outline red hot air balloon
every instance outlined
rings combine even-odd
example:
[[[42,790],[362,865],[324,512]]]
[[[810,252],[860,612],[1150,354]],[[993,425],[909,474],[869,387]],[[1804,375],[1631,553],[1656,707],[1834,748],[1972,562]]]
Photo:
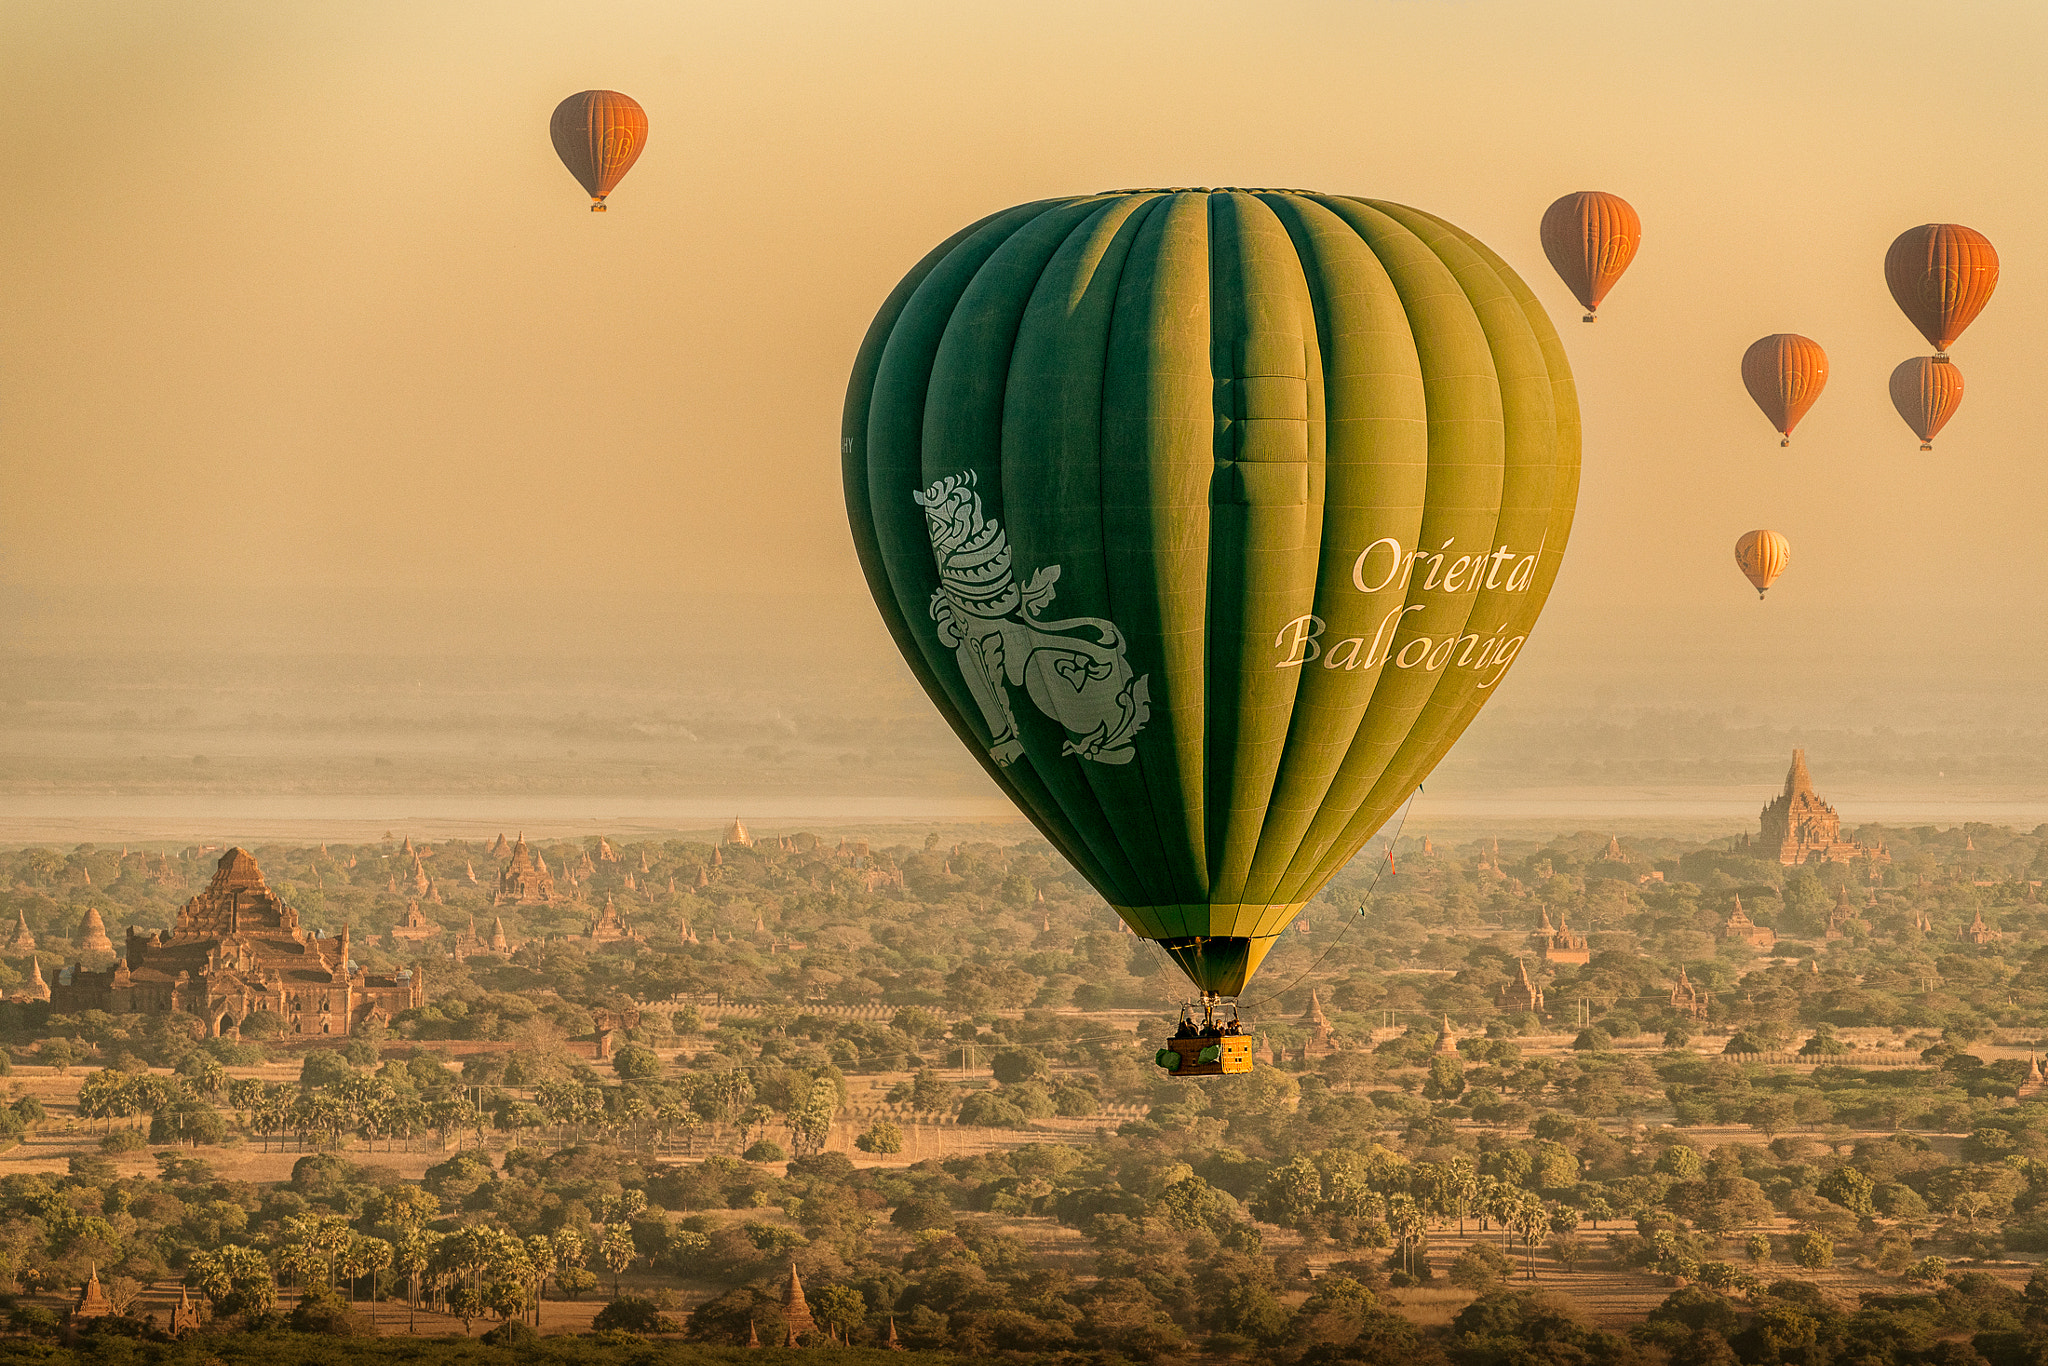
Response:
[[[1621,197],[1601,191],[1583,191],[1564,196],[1548,207],[1541,221],[1540,238],[1547,258],[1582,306],[1588,309],[1583,321],[1596,322],[1597,306],[1631,263],[1640,245],[1641,225],[1635,210]]]
[[[1735,548],[1735,559],[1740,570],[1757,590],[1761,601],[1768,589],[1782,573],[1789,563],[1789,544],[1781,534],[1768,529],[1752,530],[1739,538]]]
[[[1891,374],[1889,384],[1892,400],[1902,419],[1922,439],[1922,451],[1932,449],[1932,441],[1960,405],[1965,385],[1959,369],[1945,357],[1916,357],[1903,362]]]
[[[631,168],[645,146],[649,124],[643,108],[630,97],[614,91],[588,90],[566,98],[553,111],[550,128],[554,148],[569,171],[592,197],[591,212],[605,212],[605,198]]]
[[[1888,286],[1899,307],[1939,353],[1944,353],[1988,303],[1998,281],[1999,265],[1996,251],[1982,233],[1958,224],[1924,224],[1899,235],[1886,254],[1885,273]]]
[[[1824,350],[1811,339],[1795,334],[1772,334],[1753,343],[1744,354],[1741,366],[1742,379],[1750,395],[1783,438],[1781,445],[1789,446],[1792,432],[1820,395],[1827,379],[1827,359]]]

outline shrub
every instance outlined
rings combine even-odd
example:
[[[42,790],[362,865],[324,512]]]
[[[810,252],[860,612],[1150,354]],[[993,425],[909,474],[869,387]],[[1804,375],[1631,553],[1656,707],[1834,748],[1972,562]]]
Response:
[[[650,1300],[632,1296],[623,1296],[614,1300],[597,1313],[593,1320],[593,1329],[598,1332],[663,1333],[678,1331],[677,1325],[659,1312],[657,1306]]]
[[[141,1133],[132,1128],[122,1128],[110,1132],[103,1137],[99,1145],[101,1152],[107,1154],[121,1154],[146,1150],[150,1145]]]
[[[780,1145],[771,1140],[763,1139],[754,1143],[743,1152],[742,1157],[744,1161],[752,1163],[773,1163],[787,1161],[787,1153]]]
[[[950,1231],[954,1226],[954,1212],[942,1198],[925,1195],[913,1195],[900,1202],[890,1216],[891,1224],[908,1232],[931,1230]]]
[[[1613,1046],[1613,1037],[1604,1029],[1596,1026],[1584,1029],[1577,1035],[1572,1046],[1575,1050],[1590,1051],[1609,1051]]]
[[[37,1306],[16,1307],[10,1311],[9,1319],[10,1327],[16,1331],[32,1336],[55,1336],[60,1326],[58,1316],[51,1310]]]
[[[893,1154],[901,1152],[903,1145],[903,1136],[900,1127],[886,1121],[877,1121],[855,1139],[855,1145],[860,1151],[881,1154]]]
[[[1483,1294],[1504,1284],[1513,1272],[1506,1256],[1491,1241],[1479,1240],[1468,1245],[1452,1262],[1448,1272],[1449,1282],[1460,1288]]]
[[[1939,1256],[1930,1255],[1915,1262],[1906,1268],[1903,1274],[1907,1281],[1918,1284],[1939,1284],[1945,1277],[1948,1269],[1946,1260]]]
[[[329,1287],[319,1286],[311,1289],[302,1297],[290,1316],[290,1326],[297,1332],[337,1336],[350,1336],[360,1332],[361,1324],[349,1306],[336,1291]]]
[[[1034,1049],[1019,1047],[1000,1049],[992,1058],[992,1073],[998,1081],[1008,1084],[1051,1078],[1050,1064]]]
[[[480,1340],[495,1347],[521,1349],[530,1349],[538,1344],[541,1335],[527,1323],[514,1319],[505,1322],[481,1335]]]
[[[1023,1128],[1027,1122],[1024,1111],[997,1092],[981,1091],[969,1094],[961,1103],[957,1118],[960,1124],[1000,1128]]]

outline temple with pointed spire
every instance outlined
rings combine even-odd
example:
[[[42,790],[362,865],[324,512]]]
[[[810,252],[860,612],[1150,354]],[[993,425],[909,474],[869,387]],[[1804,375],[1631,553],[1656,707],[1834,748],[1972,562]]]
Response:
[[[191,1298],[189,1288],[181,1285],[179,1303],[172,1308],[169,1324],[169,1335],[177,1337],[197,1330],[203,1325],[199,1307]]]
[[[25,912],[18,908],[17,915],[17,924],[6,947],[6,952],[12,955],[33,953],[37,946],[37,941],[25,922]]]
[[[1690,979],[1685,967],[1681,964],[1678,981],[1673,985],[1670,997],[1670,1005],[1675,1012],[1693,1019],[1705,1019],[1708,1013],[1706,997]]]
[[[418,901],[409,901],[406,917],[389,932],[393,942],[406,942],[416,944],[438,936],[442,933],[442,927],[429,919],[421,912]]]
[[[1776,940],[1775,931],[1767,927],[1757,925],[1744,909],[1738,894],[1734,899],[1733,908],[1722,930],[1721,937],[1724,941],[1739,941],[1759,950],[1767,951],[1774,948]]]
[[[804,1339],[815,1335],[816,1326],[806,1301],[803,1288],[794,1261],[791,1261],[782,1299],[782,1308],[785,1326],[784,1347],[801,1347],[806,1345]]]
[[[17,1001],[35,1001],[46,1002],[51,999],[51,989],[41,974],[39,960],[31,956],[30,961],[31,971],[29,980],[16,989],[11,998]]]
[[[179,909],[173,928],[163,931],[127,930],[123,956],[105,971],[75,965],[50,988],[52,1009],[67,1015],[98,1009],[113,1014],[183,1014],[197,1017],[213,1037],[234,1031],[254,1013],[268,1012],[286,1037],[341,1037],[426,1004],[424,980],[417,971],[369,972],[351,959],[349,926],[328,937],[301,927],[299,913],[268,887],[254,858],[237,846],[222,854],[209,886]]]
[[[1334,1027],[1321,1006],[1318,990],[1312,986],[1307,1006],[1298,1022],[1308,1036],[1298,1053],[1302,1061],[1329,1056],[1339,1051],[1340,1046]]]
[[[1837,902],[1830,912],[1825,938],[1829,940],[1841,939],[1847,936],[1851,928],[1859,922],[1857,911],[1849,902],[1847,887],[1845,882],[1838,890]]]
[[[1971,924],[1960,932],[1961,937],[1976,945],[1998,942],[2003,934],[1986,923],[1980,908],[1975,911]]]
[[[510,849],[508,861],[500,874],[493,904],[553,904],[557,899],[556,883],[543,858],[539,858],[529,847],[522,832]]]
[[[755,841],[739,817],[735,816],[720,842],[723,845],[732,845],[744,847],[752,847]]]
[[[1781,864],[1790,866],[1810,862],[1847,862],[1862,858],[1879,864],[1891,860],[1882,843],[1869,847],[1842,837],[1840,817],[1832,806],[1822,801],[1815,792],[1803,749],[1795,749],[1782,793],[1761,810],[1761,832],[1756,843],[1761,857],[1776,857]]]
[[[1525,1012],[1541,1014],[1544,1008],[1544,995],[1540,987],[1529,976],[1525,960],[1518,959],[1518,979],[1503,985],[1500,990],[1497,1003],[1500,1009],[1506,1012]]]
[[[1552,927],[1546,910],[1542,910],[1538,934],[1543,940],[1540,950],[1542,958],[1549,963],[1580,965],[1590,963],[1590,947],[1587,937],[1572,930],[1562,912],[1557,927]]]
[[[105,1294],[94,1263],[91,1269],[88,1281],[81,1287],[79,1303],[70,1311],[73,1322],[115,1316],[117,1311]]]

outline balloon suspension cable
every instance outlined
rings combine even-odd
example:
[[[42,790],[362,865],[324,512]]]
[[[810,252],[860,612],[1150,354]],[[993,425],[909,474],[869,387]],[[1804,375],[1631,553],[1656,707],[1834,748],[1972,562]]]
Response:
[[[1244,1009],[1252,1009],[1268,1003],[1287,993],[1317,971],[1328,957],[1343,942],[1351,927],[1364,917],[1380,881],[1392,866],[1391,858],[1379,859],[1379,866],[1361,901],[1357,916],[1347,919],[1342,930],[1317,959],[1291,982],[1256,1001],[1244,1004]],[[1400,836],[1410,812],[1424,789],[1419,785],[1402,808],[1399,820],[1387,845],[1389,854]]]

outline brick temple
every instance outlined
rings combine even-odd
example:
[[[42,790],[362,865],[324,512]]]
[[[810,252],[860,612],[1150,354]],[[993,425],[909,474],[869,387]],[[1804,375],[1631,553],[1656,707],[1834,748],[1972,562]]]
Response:
[[[51,1009],[68,1015],[95,1009],[115,1014],[187,1014],[201,1019],[214,1037],[236,1029],[253,1014],[265,1010],[278,1017],[284,1036],[346,1036],[365,1025],[426,1004],[425,982],[419,972],[371,973],[351,962],[349,928],[331,937],[301,928],[298,912],[269,889],[254,858],[238,847],[221,856],[209,887],[180,908],[173,928],[159,933],[128,928],[124,954],[109,970],[91,971],[79,964],[63,971],[51,989]]]
[[[1872,847],[1842,838],[1840,817],[1832,806],[1821,800],[1815,792],[1803,749],[1795,749],[1782,793],[1761,810],[1761,832],[1753,846],[1761,857],[1775,856],[1782,865],[1794,865],[1810,862],[1847,862],[1860,859],[1889,863],[1889,856],[1882,844]]]

